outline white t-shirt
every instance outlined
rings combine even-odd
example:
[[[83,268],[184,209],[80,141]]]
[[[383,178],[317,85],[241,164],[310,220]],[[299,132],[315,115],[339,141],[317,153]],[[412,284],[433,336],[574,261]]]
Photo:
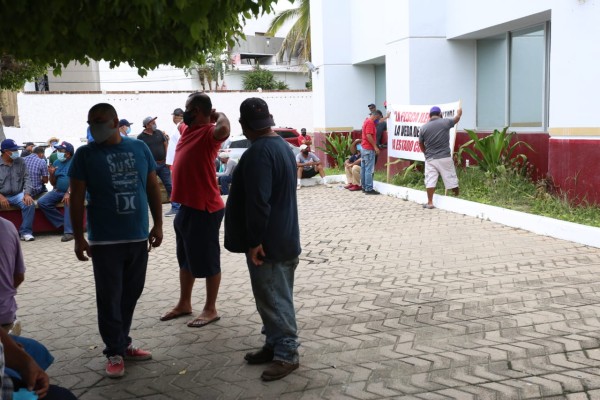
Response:
[[[181,122],[179,122],[176,126],[176,131],[171,136],[170,134],[169,142],[167,147],[166,160],[166,164],[169,165],[173,165],[175,159],[176,147],[179,139],[181,135],[179,129]]]

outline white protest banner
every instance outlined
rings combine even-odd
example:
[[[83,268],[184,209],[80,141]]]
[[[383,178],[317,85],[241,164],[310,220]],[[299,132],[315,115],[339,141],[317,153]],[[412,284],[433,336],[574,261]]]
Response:
[[[391,117],[387,120],[388,128],[388,157],[399,158],[409,160],[425,161],[424,155],[419,144],[419,137],[420,127],[429,121],[429,114],[430,110],[433,105],[399,105],[393,104],[387,108],[391,111]],[[454,118],[457,110],[460,106],[460,100],[456,102],[436,105],[441,109],[443,118]],[[456,126],[450,130],[449,146],[452,154],[453,152],[456,135]]]

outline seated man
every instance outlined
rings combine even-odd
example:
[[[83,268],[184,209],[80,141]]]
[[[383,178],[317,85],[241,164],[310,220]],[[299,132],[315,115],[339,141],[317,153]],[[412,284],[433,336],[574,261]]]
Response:
[[[70,197],[69,178],[68,174],[74,152],[74,148],[70,143],[63,141],[60,145],[56,145],[57,153],[57,160],[53,165],[49,167],[50,177],[50,182],[54,187],[54,189],[38,200],[38,205],[45,215],[48,220],[56,227],[64,226],[64,231],[61,240],[63,243],[74,239],[73,230],[71,224],[69,208]],[[56,203],[64,202],[64,214],[61,214],[56,207]]]
[[[31,355],[26,352],[22,345],[18,343],[2,329],[0,329],[0,388],[1,398],[5,399],[13,398],[13,394],[22,389],[29,391],[34,391],[37,396],[46,400],[72,400],[76,399],[72,392],[64,388],[49,384],[49,377]],[[5,374],[5,367],[10,368],[17,373],[11,377]],[[14,376],[18,373],[19,377]]]
[[[314,153],[310,152],[308,146],[304,144],[300,146],[300,153],[296,157],[297,165],[298,169],[297,188],[298,190],[301,189],[301,179],[310,178],[318,174],[319,174],[322,179],[322,183],[324,183],[325,172],[324,171],[320,160]]]
[[[229,187],[232,179],[232,175],[234,170],[237,165],[237,162],[231,159],[229,153],[225,152],[221,152],[218,156],[220,163],[220,168],[216,175],[219,184],[221,188],[221,195],[229,195]]]
[[[11,206],[15,206],[21,209],[22,217],[22,223],[20,227],[20,234],[21,240],[27,241],[31,241],[35,240],[32,234],[32,228],[35,212],[35,205],[31,193],[32,187],[24,160],[20,158],[18,152],[19,148],[13,139],[6,139],[0,143],[0,208],[6,209]]]
[[[23,158],[29,175],[32,188],[30,193],[33,198],[47,191],[45,184],[47,184],[49,180],[48,166],[44,154],[45,150],[43,146],[38,146],[33,149],[32,154]]]
[[[360,148],[361,150],[359,143],[363,140],[359,138],[353,141],[350,150],[352,155],[346,160],[344,164],[347,181],[347,185],[343,188],[353,191],[359,191],[363,189],[360,182],[361,159]]]

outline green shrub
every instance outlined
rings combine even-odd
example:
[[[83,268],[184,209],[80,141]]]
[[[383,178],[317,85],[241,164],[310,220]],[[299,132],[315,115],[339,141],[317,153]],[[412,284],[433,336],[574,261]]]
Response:
[[[323,151],[327,155],[333,158],[336,163],[337,168],[343,168],[345,160],[349,157],[351,153],[350,150],[352,142],[351,136],[346,134],[338,134],[330,133],[326,135],[326,147],[318,147],[318,149]]]
[[[243,86],[244,90],[256,90],[260,88],[264,90],[287,90],[288,86],[284,82],[275,80],[273,72],[263,69],[258,65],[254,67],[254,69],[243,76]]]

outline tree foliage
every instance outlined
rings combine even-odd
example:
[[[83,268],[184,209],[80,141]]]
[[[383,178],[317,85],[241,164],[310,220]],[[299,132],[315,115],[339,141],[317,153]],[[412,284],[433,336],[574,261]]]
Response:
[[[0,0],[0,55],[10,55],[17,61],[29,60],[33,65],[44,66],[49,65],[58,72],[71,61],[75,60],[82,64],[89,64],[89,60],[107,60],[112,68],[124,63],[137,68],[141,76],[162,64],[185,67],[199,54],[205,54],[206,49],[225,48],[233,45],[235,36],[243,36],[242,28],[245,20],[272,11],[273,0],[123,0],[101,1],[79,0],[54,0],[48,4],[33,0]]]
[[[203,90],[206,90],[206,85],[211,92],[213,89],[213,81],[215,85],[215,90],[218,90],[219,86],[219,79],[224,80],[225,73],[231,69],[232,63],[230,53],[220,49],[215,49],[204,53],[199,53],[198,56],[193,59],[188,66],[184,68],[185,73],[189,75],[194,71],[198,74],[198,77]]]
[[[20,90],[26,81],[32,81],[45,74],[47,70],[45,65],[39,65],[29,60],[17,60],[11,55],[4,54],[0,56],[0,89],[16,90]]]
[[[300,58],[306,61],[311,60],[311,40],[310,17],[310,0],[300,0],[297,8],[290,9],[282,11],[273,19],[267,32],[267,34],[274,36],[288,21],[296,20],[283,42],[282,47],[278,53],[278,57],[281,61],[287,55],[288,61],[295,57]]]
[[[247,73],[243,77],[243,86],[244,90],[255,90],[259,89],[266,90],[287,90],[288,86],[284,82],[275,80],[273,72],[261,68],[258,64],[253,70]]]

